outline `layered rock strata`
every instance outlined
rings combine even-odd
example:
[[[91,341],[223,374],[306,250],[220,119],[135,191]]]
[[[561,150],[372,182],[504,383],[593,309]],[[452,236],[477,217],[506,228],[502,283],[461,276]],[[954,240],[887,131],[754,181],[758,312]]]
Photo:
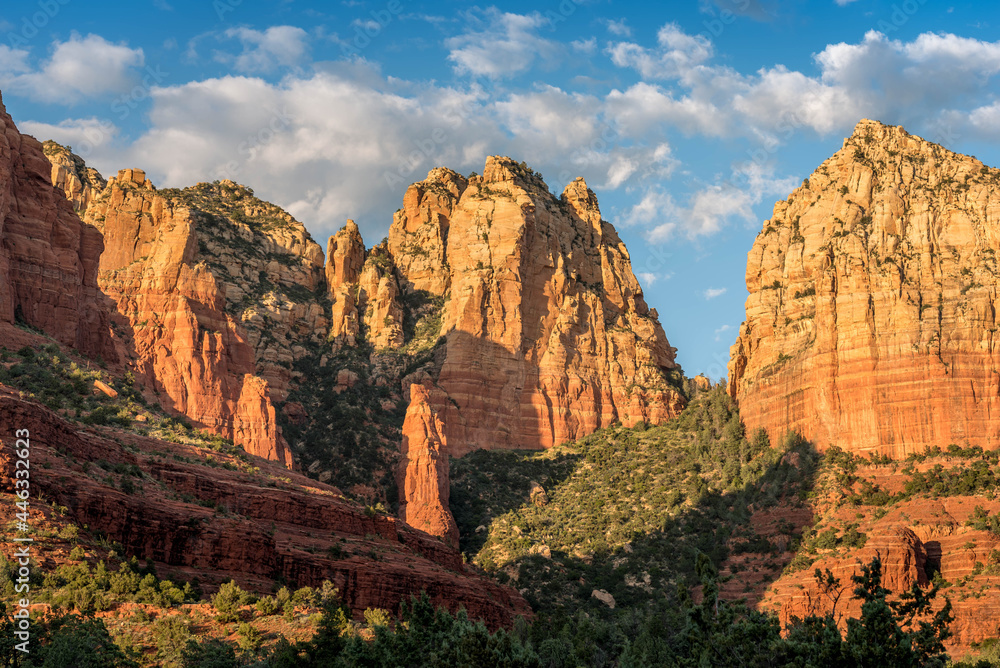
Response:
[[[68,519],[88,531],[120,543],[128,554],[156,562],[161,573],[215,585],[233,577],[243,586],[259,592],[271,592],[277,581],[312,587],[331,579],[347,607],[359,618],[368,607],[398,611],[400,603],[425,590],[435,605],[467,610],[472,618],[484,620],[490,627],[510,626],[517,615],[530,615],[530,608],[517,592],[474,573],[463,564],[460,553],[392,518],[367,512],[361,505],[344,499],[339,490],[267,462],[254,461],[257,470],[247,471],[246,463],[228,455],[117,431],[82,430],[37,404],[6,395],[0,385],[0,433],[4,434],[0,457],[0,497],[12,508],[15,500],[14,450],[6,440],[15,428],[30,430],[33,465],[32,490],[54,503],[65,507]],[[141,470],[130,486],[114,484],[97,463]]]
[[[838,152],[819,167],[788,199],[777,203],[748,255],[746,318],[730,354],[729,389],[748,428],[765,427],[773,440],[794,428],[822,449],[832,444],[854,452],[879,452],[895,457],[954,442],[1000,448],[1000,339],[997,335],[1000,233],[1000,171],[893,127],[863,119]]]

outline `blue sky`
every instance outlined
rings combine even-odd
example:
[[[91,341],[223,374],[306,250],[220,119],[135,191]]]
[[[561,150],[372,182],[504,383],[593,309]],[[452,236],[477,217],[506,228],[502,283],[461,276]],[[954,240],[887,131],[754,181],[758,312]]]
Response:
[[[861,117],[875,118],[1000,166],[1000,10],[977,3],[747,0],[706,0],[675,5],[572,0],[497,5],[403,0],[349,0],[331,3],[224,0],[85,3],[80,0],[6,2],[0,13],[0,86],[5,104],[23,132],[67,143],[107,176],[124,167],[143,167],[158,186],[183,186],[230,177],[295,214],[321,243],[349,217],[357,220],[369,246],[383,238],[407,185],[441,164],[465,173],[481,170],[487,154],[507,154],[541,171],[554,192],[579,175],[597,192],[605,218],[616,224],[632,255],[633,266],[686,372],[720,378],[744,313],[746,254],[772,207],[838,147]]]

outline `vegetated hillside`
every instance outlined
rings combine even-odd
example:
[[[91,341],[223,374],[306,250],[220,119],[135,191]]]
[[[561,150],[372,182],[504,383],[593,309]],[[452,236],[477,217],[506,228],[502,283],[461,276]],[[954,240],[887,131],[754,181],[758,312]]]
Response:
[[[205,619],[198,582],[209,593],[231,577],[255,594],[307,587],[322,589],[325,580],[338,590],[336,600],[359,619],[368,607],[394,614],[411,594],[427,591],[434,603],[462,607],[492,626],[511,624],[515,615],[529,610],[517,594],[469,571],[457,551],[391,517],[347,499],[336,489],[246,453],[224,438],[199,431],[147,404],[128,378],[118,378],[63,349],[51,339],[25,328],[10,327],[7,338],[30,342],[15,352],[0,348],[0,497],[7,542],[0,554],[12,559],[16,544],[8,539],[17,535],[13,429],[30,431],[31,508],[34,602],[48,604],[56,612],[106,612],[148,646],[151,614],[182,616],[177,623],[217,637],[229,637],[237,627]],[[316,613],[319,599],[306,589],[284,612],[293,625],[266,618],[281,614],[289,595],[286,590],[276,605],[242,613],[242,621],[295,638],[307,638],[317,627],[304,613]],[[0,589],[13,601],[13,582],[0,577]],[[177,586],[149,579],[157,572],[171,578]],[[145,565],[122,565],[137,555]],[[13,573],[8,562],[1,574]]]
[[[898,592],[917,582],[923,588],[936,583],[954,607],[953,637],[947,643],[954,655],[963,655],[975,646],[1000,635],[1000,481],[1000,453],[952,444],[943,450],[937,447],[898,461],[880,455],[865,459],[835,448],[825,455],[810,502],[816,521],[804,533],[797,553],[782,575],[766,592],[761,607],[776,612],[783,622],[811,614],[835,613],[838,617],[855,616],[860,608],[845,595],[834,611],[834,593],[824,592],[813,576],[816,568],[832,570],[848,592],[849,575],[858,572],[858,564],[878,554],[883,558],[887,587]],[[942,596],[936,607],[945,604]]]
[[[817,458],[808,445],[793,436],[772,448],[764,431],[746,437],[733,401],[718,386],[692,402],[679,417],[658,427],[609,428],[577,441],[542,452],[478,452],[453,461],[452,507],[462,536],[462,548],[469,560],[520,589],[536,611],[551,613],[580,609],[596,612],[607,610],[612,596],[616,608],[640,606],[651,601],[676,598],[678,585],[691,588],[700,582],[694,568],[701,552],[727,575],[726,595],[752,597],[791,560],[794,539],[811,517],[803,499],[808,495]]]
[[[452,461],[451,505],[462,535],[461,548],[470,562],[519,589],[540,617],[535,627],[540,638],[588,628],[591,650],[618,656],[663,604],[681,606],[688,591],[698,595],[705,580],[697,567],[701,553],[717,568],[720,596],[776,615],[774,624],[788,625],[811,615],[833,614],[843,630],[847,619],[861,614],[861,600],[852,600],[852,576],[861,577],[861,566],[880,556],[883,582],[893,598],[917,583],[925,592],[942,587],[932,609],[940,612],[949,598],[955,618],[945,645],[954,657],[972,656],[1000,634],[996,621],[1000,608],[1000,467],[997,453],[955,446],[898,461],[876,456],[868,461],[835,448],[823,456],[794,435],[770,448],[763,430],[746,437],[732,401],[718,387],[694,400],[679,418],[659,427],[609,428],[575,442],[541,452],[480,452]],[[815,569],[829,569],[840,582],[834,589],[816,580]]]

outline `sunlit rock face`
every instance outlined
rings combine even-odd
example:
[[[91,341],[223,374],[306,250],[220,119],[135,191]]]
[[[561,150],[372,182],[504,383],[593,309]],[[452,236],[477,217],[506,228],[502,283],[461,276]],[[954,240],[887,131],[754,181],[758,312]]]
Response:
[[[729,389],[748,428],[766,427],[773,440],[794,428],[822,449],[832,444],[856,452],[879,452],[898,457],[930,447],[966,442],[988,448],[1000,447],[1000,365],[997,330],[998,251],[1000,247],[1000,172],[968,156],[956,154],[897,128],[863,119],[838,152],[822,164],[787,200],[778,202],[748,255],[746,318],[730,356]]]

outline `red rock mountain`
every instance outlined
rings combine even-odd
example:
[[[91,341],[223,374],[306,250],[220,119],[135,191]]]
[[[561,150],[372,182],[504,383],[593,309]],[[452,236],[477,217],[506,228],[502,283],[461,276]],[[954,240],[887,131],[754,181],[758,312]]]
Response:
[[[774,439],[795,428],[822,450],[832,443],[851,451],[884,453],[897,458],[928,447],[968,443],[994,449],[1000,446],[1000,339],[997,335],[998,250],[1000,171],[893,127],[863,119],[838,152],[826,161],[784,201],[778,202],[748,254],[746,320],[731,353],[728,390],[738,401],[747,428],[765,427]]]
[[[131,329],[137,369],[162,403],[202,426],[231,439],[251,453],[292,466],[292,455],[279,430],[272,402],[285,399],[292,379],[291,365],[305,342],[324,338],[328,320],[312,295],[322,284],[322,252],[301,225],[278,208],[256,199],[250,190],[227,181],[180,190],[157,191],[140,170],[121,170],[87,206],[84,218],[103,232],[106,249],[101,256],[99,282]]]
[[[678,414],[685,401],[673,384],[682,377],[655,311],[648,308],[631,268],[628,253],[612,226],[602,219],[595,195],[580,178],[568,185],[560,199],[552,195],[538,175],[508,158],[490,157],[482,175],[466,179],[448,169],[433,169],[425,181],[410,186],[390,229],[386,245],[373,248],[359,274],[356,269],[362,248],[360,237],[351,223],[332,239],[327,274],[334,299],[335,334],[347,342],[364,333],[376,348],[405,348],[400,300],[415,297],[439,306],[424,335],[433,341],[439,336],[432,360],[402,382],[411,399],[403,427],[402,462],[399,470],[400,516],[415,526],[454,541],[458,534],[447,506],[448,456],[459,456],[479,448],[544,448],[583,436],[612,423],[658,422]]]
[[[410,595],[426,589],[436,604],[465,609],[492,626],[510,626],[515,615],[531,613],[518,593],[470,572],[457,550],[390,517],[345,498],[339,490],[286,469],[293,461],[277,427],[272,397],[280,400],[302,377],[291,363],[328,335],[322,253],[297,221],[229,181],[182,190],[156,190],[140,170],[123,170],[105,184],[95,177],[82,189],[82,162],[55,145],[48,146],[51,166],[37,141],[20,135],[6,113],[0,115],[0,326],[8,345],[52,348],[52,340],[109,363],[105,378],[123,388],[125,369],[137,371],[136,384],[157,395],[161,403],[274,463],[161,440],[116,428],[85,426],[74,409],[55,412],[0,385],[0,432],[29,429],[32,442],[32,489],[86,531],[121,543],[128,555],[138,555],[185,579],[199,578],[211,586],[231,576],[259,592],[271,589],[276,579],[310,585],[331,578],[355,616],[372,607],[394,609]],[[13,509],[14,475],[13,449],[4,446],[0,455],[0,489]],[[88,474],[105,466],[131,470],[134,483],[116,485],[111,475]],[[49,545],[38,544],[40,561],[50,567],[63,558]],[[145,415],[134,418],[137,431],[148,432]],[[110,384],[99,382],[109,396],[117,394]],[[4,352],[4,371],[15,365]],[[74,208],[97,225],[83,223]]]
[[[400,516],[415,526],[454,541],[458,534],[448,508],[448,458],[482,448],[544,448],[583,436],[613,423],[658,422],[676,415],[684,404],[680,370],[654,311],[646,306],[622,240],[601,216],[595,195],[579,178],[557,199],[532,170],[507,158],[489,157],[483,175],[467,179],[448,169],[437,169],[408,189],[385,242],[368,251],[353,220],[329,240],[326,260],[300,224],[275,206],[257,200],[248,189],[226,181],[180,190],[156,190],[140,170],[122,170],[99,194],[83,196],[76,184],[100,182],[78,161],[53,147],[53,176],[89,221],[104,233],[106,249],[101,257],[100,284],[130,329],[136,367],[163,404],[259,455],[292,465],[292,455],[279,430],[274,405],[283,406],[292,392],[336,377],[335,393],[351,392],[368,406],[362,422],[375,422],[395,405],[408,405],[403,423],[387,427],[401,460],[378,454],[371,468],[397,467]],[[316,402],[317,392],[302,391],[284,410],[289,419],[328,432],[322,425],[339,398]],[[315,449],[316,430],[298,439],[309,453],[302,465],[325,480],[355,461],[334,462]]]
[[[97,269],[103,246],[100,231],[83,223],[73,211],[73,207],[49,183],[50,166],[39,142],[29,136],[21,136],[0,99],[0,322],[25,324],[45,331],[62,343],[88,355],[114,362],[115,354],[105,300],[97,285]]]

